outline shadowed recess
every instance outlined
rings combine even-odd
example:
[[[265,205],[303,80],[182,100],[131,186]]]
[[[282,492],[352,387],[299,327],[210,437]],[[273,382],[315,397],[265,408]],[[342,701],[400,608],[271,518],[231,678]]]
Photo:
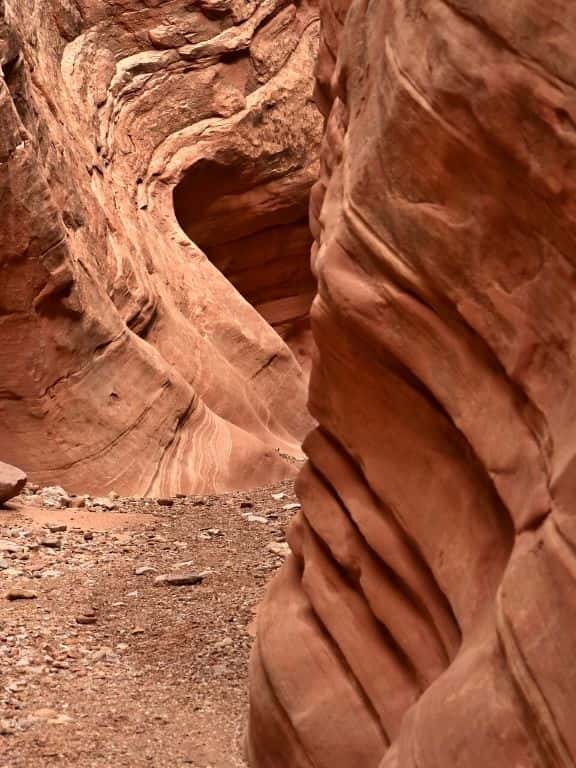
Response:
[[[239,292],[270,324],[288,344],[303,367],[307,367],[311,342],[309,311],[315,288],[315,281],[310,269],[310,249],[312,241],[308,221],[309,176],[301,171],[286,175],[282,168],[282,152],[255,163],[247,158],[200,159],[188,169],[174,191],[175,214],[183,229]]]

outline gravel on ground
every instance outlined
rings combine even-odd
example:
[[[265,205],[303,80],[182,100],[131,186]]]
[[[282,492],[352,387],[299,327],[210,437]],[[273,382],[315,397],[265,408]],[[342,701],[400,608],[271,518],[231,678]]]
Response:
[[[108,501],[69,497],[62,489],[42,495],[42,489],[27,490],[0,510],[0,768],[108,768],[115,766],[158,768],[234,768],[242,766],[242,744],[247,708],[247,670],[257,608],[266,584],[286,557],[285,528],[297,505],[291,481],[249,492],[237,492],[221,496],[153,499],[107,497]]]

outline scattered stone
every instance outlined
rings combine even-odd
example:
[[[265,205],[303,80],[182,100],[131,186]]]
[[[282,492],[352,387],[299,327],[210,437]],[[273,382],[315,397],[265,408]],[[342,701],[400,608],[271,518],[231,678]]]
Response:
[[[253,508],[254,505],[253,502],[249,501],[245,500],[247,501],[242,501],[240,504],[240,508],[243,509],[248,509]]]
[[[209,528],[207,529],[202,529],[199,533],[197,537],[200,540],[209,540],[215,537],[220,537],[224,536],[223,530],[216,528]]]
[[[56,549],[60,549],[62,545],[61,539],[56,537],[45,537],[40,540],[40,544],[47,548]]]
[[[42,571],[40,575],[42,579],[43,578],[57,578],[61,576],[62,576],[62,572],[55,569],[47,569]]]
[[[71,499],[65,490],[59,486],[51,486],[42,489],[40,493],[43,505],[49,508],[65,508],[70,507]]]
[[[10,735],[14,735],[15,731],[14,725],[9,720],[5,719],[0,719],[0,734],[5,736]]]
[[[120,496],[117,492],[113,491],[110,491],[108,495],[108,497],[112,500],[117,500],[121,497]]]
[[[46,526],[51,533],[59,533],[67,531],[67,525],[62,523],[48,523],[47,526]]]
[[[281,492],[278,493],[272,493],[271,495],[274,500],[279,501],[285,498],[287,493]]]
[[[108,647],[104,647],[94,652],[92,659],[93,662],[97,662],[108,659],[114,656],[112,649]]]
[[[82,625],[95,625],[97,622],[97,617],[94,615],[80,615],[82,616],[77,616],[75,620],[77,624]]]
[[[0,539],[0,552],[12,553],[16,553],[21,551],[22,547],[12,540],[6,539]]]
[[[86,506],[90,509],[95,508],[103,508],[111,511],[116,509],[116,504],[112,499],[105,497],[98,497],[86,502]]]
[[[140,566],[136,567],[134,571],[134,575],[139,576],[146,575],[155,572],[156,570],[154,567],[146,565],[142,566]]]
[[[186,499],[187,497],[187,495],[183,493],[177,493],[175,495],[177,499]]]
[[[267,550],[276,555],[285,558],[289,555],[291,551],[289,546],[287,542],[272,542],[267,545]]]
[[[169,507],[173,506],[174,502],[175,501],[171,498],[159,498],[156,500],[158,505],[163,506]]]
[[[267,523],[268,522],[267,518],[261,516],[250,514],[245,514],[243,516],[246,521],[249,522]]]
[[[173,573],[169,574],[166,574],[159,576],[154,579],[154,584],[157,585],[184,586],[195,585],[201,583],[204,577],[204,574],[190,573]]]
[[[85,541],[91,541],[94,539],[94,535],[92,531],[85,531],[83,535],[84,542]]]
[[[90,497],[88,496],[79,496],[71,499],[70,507],[79,509],[81,508],[85,508]]]
[[[300,503],[291,503],[283,506],[284,511],[294,511],[302,508]]]
[[[15,578],[19,577],[23,575],[23,571],[16,569],[12,567],[9,567],[3,571],[3,575],[7,578]]]
[[[21,470],[11,465],[0,462],[0,504],[4,503],[20,493],[27,481],[26,474]]]
[[[6,599],[11,601],[20,600],[27,600],[34,599],[38,597],[38,593],[34,591],[29,589],[12,588],[7,591],[6,595]]]
[[[76,617],[76,623],[83,625],[93,625],[97,623],[97,619],[96,610],[93,608],[87,608],[81,615]]]
[[[137,627],[133,629],[131,633],[133,635],[138,635],[145,634],[145,629],[141,627]]]

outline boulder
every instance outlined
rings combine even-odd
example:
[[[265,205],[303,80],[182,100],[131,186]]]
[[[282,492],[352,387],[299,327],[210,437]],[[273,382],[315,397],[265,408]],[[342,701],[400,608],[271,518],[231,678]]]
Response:
[[[23,471],[11,465],[0,462],[0,504],[2,504],[20,493],[27,481],[27,476]]]

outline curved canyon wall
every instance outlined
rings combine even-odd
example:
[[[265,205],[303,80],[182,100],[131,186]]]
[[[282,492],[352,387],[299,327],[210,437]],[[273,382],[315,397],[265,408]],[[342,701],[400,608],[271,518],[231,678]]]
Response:
[[[327,117],[320,181],[312,193],[313,263],[319,286],[311,314],[318,351],[312,370],[311,409],[319,425],[304,445],[310,459],[298,482],[302,508],[290,531],[291,557],[272,584],[262,607],[251,667],[251,706],[248,754],[253,768],[489,768],[571,766],[576,758],[574,617],[576,613],[576,526],[573,512],[576,440],[575,298],[576,186],[576,6],[566,1],[354,0],[346,17],[347,0],[324,0],[317,97]]]
[[[314,282],[308,267],[308,234],[302,223],[310,185],[315,177],[322,121],[313,100],[313,66],[318,44],[318,18],[314,3],[283,0],[81,0],[73,1],[1,0],[0,20],[0,459],[23,467],[32,479],[81,491],[162,494],[218,491],[273,481],[294,471],[280,454],[300,455],[300,441],[311,423],[305,409],[308,311]],[[285,325],[302,329],[293,352],[256,309],[288,298],[292,303],[281,316]],[[244,270],[243,284],[236,291],[221,264],[231,240],[235,273]],[[258,267],[269,255],[273,265],[258,284]],[[294,274],[290,291],[283,291],[287,274]],[[227,193],[216,199],[221,184]]]

